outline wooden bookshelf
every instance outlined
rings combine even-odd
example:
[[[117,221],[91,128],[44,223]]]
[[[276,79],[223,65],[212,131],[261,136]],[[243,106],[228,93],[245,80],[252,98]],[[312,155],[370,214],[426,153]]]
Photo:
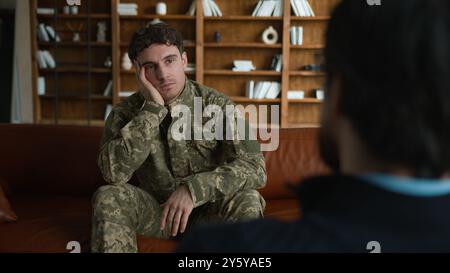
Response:
[[[31,0],[34,106],[35,104],[35,121],[39,123],[77,124],[96,126],[102,126],[107,104],[118,104],[124,98],[119,96],[119,91],[135,91],[137,87],[134,70],[122,70],[121,65],[122,56],[128,52],[128,47],[131,37],[135,30],[153,20],[158,19],[168,23],[180,31],[185,41],[184,46],[190,63],[195,63],[195,71],[186,72],[188,77],[223,92],[239,105],[276,106],[280,108],[279,119],[283,128],[318,126],[320,119],[321,100],[316,99],[314,89],[323,89],[326,73],[319,71],[305,71],[304,66],[311,64],[319,64],[323,61],[324,37],[332,9],[341,0],[308,0],[316,16],[312,17],[293,16],[289,0],[284,1],[283,16],[277,17],[255,17],[251,15],[259,0],[214,0],[222,11],[223,17],[204,17],[202,10],[202,0],[195,0],[197,12],[194,16],[186,15],[192,0],[177,0],[165,1],[168,9],[167,15],[155,15],[156,0],[83,0],[77,15],[61,13],[66,1],[42,0]],[[278,99],[253,99],[245,97],[246,82],[250,80],[259,81],[277,81],[281,83],[282,90]],[[38,42],[36,30],[38,23],[45,23],[53,26],[61,37],[62,42]],[[37,49],[50,51],[58,64],[55,69],[39,69],[36,58]],[[252,60],[257,70],[249,72],[232,72],[232,61],[238,59]],[[289,30],[290,26],[302,26],[304,30],[303,46],[294,46],[290,44]],[[268,26],[273,26],[279,34],[279,41],[273,45],[264,44],[261,40],[261,34]],[[136,3],[138,7],[138,16],[119,15],[116,6],[120,3]],[[100,21],[106,21],[108,26],[106,42],[96,42],[96,23]],[[283,54],[283,68],[281,72],[270,71],[271,60],[275,54]],[[80,33],[83,39],[79,42],[72,42],[69,25],[84,24]],[[305,98],[300,100],[287,100],[288,90],[305,90]],[[37,95],[37,80],[39,76],[46,78],[47,91],[45,95]],[[35,14],[38,7],[56,8],[56,14],[48,15]],[[113,80],[113,91],[111,97],[102,94],[109,80]],[[103,67],[104,58],[112,56],[112,68]],[[221,42],[214,41],[214,32],[221,32]]]

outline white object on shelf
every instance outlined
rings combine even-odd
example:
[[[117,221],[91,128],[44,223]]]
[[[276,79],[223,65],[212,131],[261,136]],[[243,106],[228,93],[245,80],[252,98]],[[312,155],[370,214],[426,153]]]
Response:
[[[316,98],[320,100],[323,100],[324,98],[324,90],[320,89],[316,90]]]
[[[38,95],[45,95],[46,89],[45,78],[43,77],[38,77]]]
[[[124,53],[123,58],[122,56],[122,61],[121,65],[122,69],[127,70],[131,70],[132,66],[133,66],[131,61],[128,55],[128,53]]]
[[[290,90],[289,92],[288,90],[287,97],[289,99],[304,99],[304,91],[300,90]]]
[[[166,15],[167,13],[167,6],[165,2],[158,2],[156,5],[156,14],[161,15]]]
[[[266,44],[273,44],[277,43],[278,39],[278,32],[272,27],[274,26],[269,26],[267,29],[266,28],[262,34],[262,41]]]
[[[105,121],[111,112],[113,108],[111,104],[108,104],[106,107],[104,120],[105,118]]]
[[[104,96],[111,96],[112,92],[112,80],[109,80],[104,90],[103,95]]]
[[[55,9],[53,8],[37,8],[37,14],[45,14],[47,15],[52,14],[50,15],[55,14]]]
[[[134,94],[136,92],[132,91],[120,91],[119,93],[119,97],[128,97]]]

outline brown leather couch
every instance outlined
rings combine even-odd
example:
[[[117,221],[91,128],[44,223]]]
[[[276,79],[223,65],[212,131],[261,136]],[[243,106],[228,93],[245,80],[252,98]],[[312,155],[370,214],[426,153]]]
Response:
[[[96,163],[96,159],[102,128],[91,127],[0,124],[0,178],[3,178],[3,187],[9,187],[7,198],[18,217],[18,221],[0,224],[0,252],[71,252],[66,248],[69,241],[78,241],[81,245],[81,252],[89,252],[91,220],[91,197],[95,190],[104,183]],[[268,176],[267,186],[261,192],[267,202],[265,216],[285,220],[290,220],[299,216],[300,210],[292,193],[285,188],[286,183],[296,183],[304,177],[328,172],[318,156],[317,141],[318,129],[284,129],[280,131],[280,145],[276,151],[265,153]],[[171,241],[138,236],[139,252],[171,252],[176,244]]]

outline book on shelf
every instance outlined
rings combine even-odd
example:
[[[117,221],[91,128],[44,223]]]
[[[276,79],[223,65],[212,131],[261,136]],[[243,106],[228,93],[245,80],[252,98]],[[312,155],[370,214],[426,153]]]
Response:
[[[121,15],[131,15],[136,16],[138,13],[137,8],[138,10],[138,5],[134,3],[119,3],[117,7],[118,14]]]
[[[186,72],[191,72],[196,71],[196,69],[195,64],[189,63],[185,69],[183,70]]]
[[[289,90],[287,94],[287,98],[290,99],[304,99],[304,93],[306,93],[302,90]]]
[[[263,16],[267,17],[274,16],[282,16],[283,14],[283,1],[281,0],[260,0],[257,4],[255,8],[252,13],[252,16]]]
[[[56,63],[52,56],[50,52],[46,50],[38,50],[37,55],[37,59],[39,67],[43,69],[49,68],[53,68],[52,69],[56,67]]]
[[[106,120],[111,112],[113,108],[114,107],[110,104],[109,104],[106,106],[104,119]]]
[[[246,72],[251,71],[256,69],[251,60],[234,60],[233,62],[234,68],[233,66],[232,71],[236,71]]]
[[[48,42],[53,41],[60,42],[60,38],[58,34],[55,32],[54,28],[48,25],[46,25],[42,23],[41,22],[38,26],[37,32],[38,40],[42,42]]]
[[[255,82],[252,80],[247,82],[246,89],[246,95],[248,98],[257,99],[274,99],[278,97],[281,91],[281,84],[280,82],[268,81],[261,81]]]
[[[108,97],[112,95],[112,80],[109,80],[104,90],[103,95],[104,96]]]
[[[295,16],[310,17],[316,16],[313,10],[308,1],[309,0],[290,0],[291,6],[291,8]]]
[[[38,95],[45,95],[46,90],[46,86],[45,79],[44,77],[38,77],[38,82],[37,86],[38,91]]]
[[[281,72],[282,70],[282,54],[275,54],[273,58],[271,64],[271,70],[273,70],[277,72]]]
[[[55,9],[53,8],[37,8],[37,11],[36,9],[37,14],[46,15],[51,15],[55,14]]]
[[[210,17],[212,16],[216,17],[220,17],[224,15],[222,13],[217,3],[213,0],[203,0],[202,3],[204,16]],[[194,16],[196,12],[196,1],[192,1],[190,6],[186,14],[190,16]]]
[[[134,91],[120,91],[119,93],[119,97],[128,97],[134,94],[136,92]]]
[[[290,37],[291,46],[292,45],[303,45],[303,27],[299,26],[294,26],[289,29]]]

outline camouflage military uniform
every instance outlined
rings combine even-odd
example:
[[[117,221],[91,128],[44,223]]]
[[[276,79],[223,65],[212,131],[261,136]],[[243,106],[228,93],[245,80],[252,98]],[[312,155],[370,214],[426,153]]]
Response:
[[[188,227],[204,222],[215,220],[237,221],[261,217],[266,203],[256,189],[263,187],[266,181],[265,163],[257,140],[174,140],[169,130],[178,117],[172,117],[170,113],[175,105],[184,104],[193,110],[194,97],[201,97],[203,109],[208,105],[213,104],[224,108],[232,103],[229,99],[219,92],[190,80],[186,80],[185,89],[169,106],[164,106],[145,100],[139,92],[117,105],[107,119],[97,162],[105,179],[110,185],[100,187],[93,197],[93,223],[91,243],[93,252],[137,252],[136,234],[166,238],[170,237],[168,227],[163,231],[159,230],[162,211],[160,204],[164,203],[179,185],[186,184],[191,194],[195,208],[189,218]],[[140,182],[139,188],[127,183],[134,173]]]

